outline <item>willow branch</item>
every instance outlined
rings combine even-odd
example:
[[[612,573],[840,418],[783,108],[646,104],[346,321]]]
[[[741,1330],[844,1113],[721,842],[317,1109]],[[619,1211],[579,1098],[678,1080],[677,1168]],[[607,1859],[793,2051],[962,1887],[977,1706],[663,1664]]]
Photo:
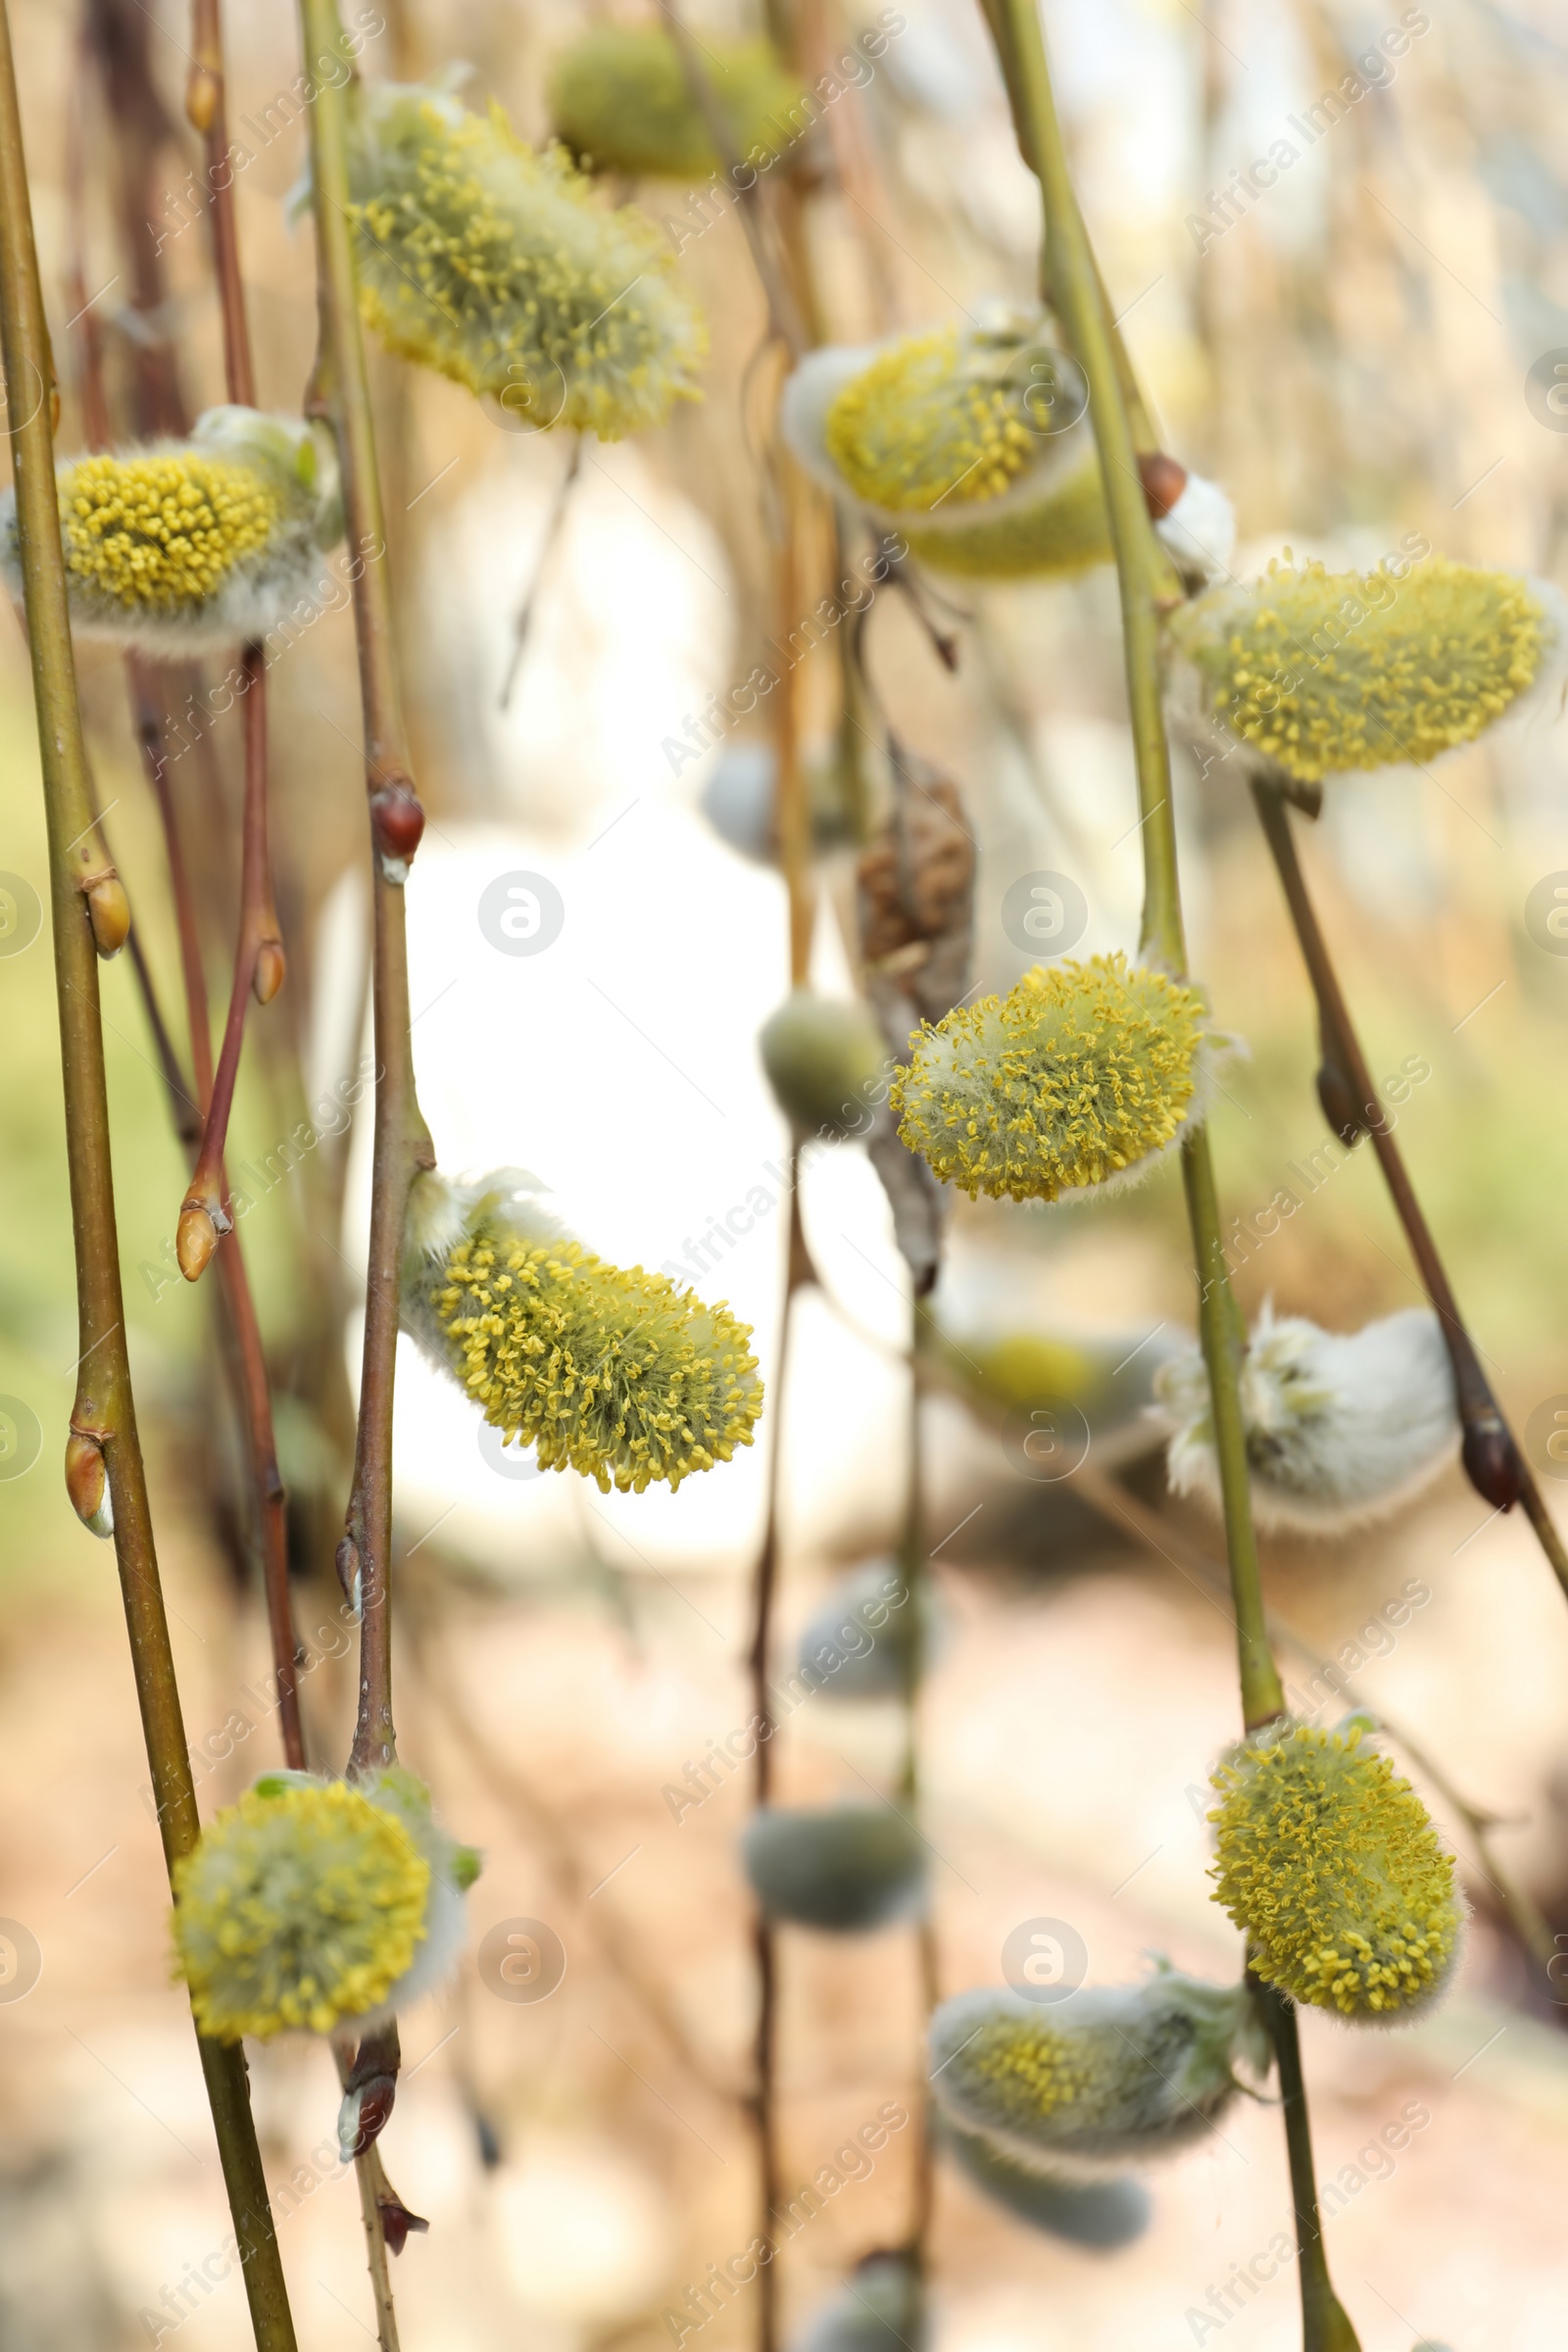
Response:
[[[176,1243],[181,1272],[196,1281],[232,1226],[223,1158],[250,999],[268,1004],[282,987],[285,965],[268,855],[268,751],[265,659],[260,643],[243,649],[239,689],[244,699],[244,807],[240,907],[228,1014],[199,1155],[182,1204]],[[224,78],[219,0],[193,0],[193,55],[186,96],[187,116],[204,140],[209,216],[222,324],[226,394],[230,404],[255,408],[256,384],[235,220],[232,166],[228,162]]]
[[[1526,1459],[1498,1404],[1466,1325],[1383,1108],[1309,896],[1296,847],[1290,815],[1277,787],[1255,779],[1252,794],[1312,984],[1324,1052],[1318,1093],[1331,1126],[1348,1146],[1368,1134],[1449,1355],[1463,1436],[1461,1459],[1472,1484],[1484,1499],[1504,1511],[1521,1502],[1558,1582],[1568,1595],[1568,1554]]]
[[[1070,178],[1035,0],[994,0],[1005,28],[1002,53],[1025,134],[1024,151],[1042,182],[1050,290],[1087,382],[1120,588],[1126,676],[1137,774],[1146,883],[1140,953],[1180,976],[1185,965],[1170,764],[1161,702],[1160,618],[1179,587],[1150,519],[1113,329]],[[1183,1140],[1182,1164],[1200,1291],[1200,1330],[1209,1388],[1237,1632],[1244,1719],[1250,1728],[1285,1713],[1285,1697],[1265,1627],[1239,1389],[1244,1334],[1230,1285],[1206,1129],[1200,1127]],[[1292,2009],[1273,1996],[1265,2003],[1280,2068],[1298,2230],[1305,2352],[1355,2352],[1357,2338],[1331,2286],[1317,2217],[1307,2116]]]
[[[286,1495],[278,1466],[265,1353],[238,1235],[222,1254],[220,1272],[225,1309],[231,1328],[242,1423],[263,1563],[264,1589],[278,1694],[279,1726],[286,1763],[302,1769],[305,1758],[297,1687],[295,1637],[288,1585]],[[137,939],[130,943],[165,1074],[175,1131],[195,1166],[214,1088],[208,1003],[190,879],[176,817],[164,740],[164,709],[144,657],[132,649],[125,657],[138,745],[160,815],[176,923],[195,1096],[174,1080],[172,1054]],[[72,223],[72,273],[78,291],[75,308],[82,326],[78,376],[89,447],[105,447],[111,435],[101,342],[85,293],[85,74],[78,77],[68,129],[68,178]],[[243,290],[239,287],[230,215],[227,248],[233,264],[225,274],[244,329]],[[142,226],[139,216],[128,223],[128,242],[135,243]],[[242,366],[249,369],[249,354],[242,338]],[[83,49],[92,47],[84,28]]]
[[[112,1501],[115,1543],[144,1734],[167,1861],[171,1866],[195,1846],[199,1829],[137,1431],[121,1287],[95,939],[88,894],[94,858],[87,763],[74,677],[54,471],[51,361],[34,245],[8,10],[0,0],[0,313],[17,514],[50,854],[51,891],[80,1343],[68,1460],[77,1478],[93,1469]],[[295,2338],[249,2103],[242,2048],[197,2038],[259,2352],[294,2352]]]
[[[371,844],[374,927],[372,990],[376,1081],[370,1226],[362,1377],[352,1488],[338,1570],[362,1613],[361,1699],[349,1771],[367,1774],[396,1761],[390,1668],[390,1564],[393,1409],[402,1239],[409,1196],[416,1175],[435,1160],[415,1090],[403,885],[424,822],[413,778],[395,666],[392,606],[382,561],[386,546],[367,366],[359,320],[347,157],[345,89],[322,75],[310,113],[313,208],[316,222],[321,343],[314,404],[330,419],[337,441],[354,585]],[[300,0],[305,54],[314,61],[336,52],[348,66],[335,0]]]

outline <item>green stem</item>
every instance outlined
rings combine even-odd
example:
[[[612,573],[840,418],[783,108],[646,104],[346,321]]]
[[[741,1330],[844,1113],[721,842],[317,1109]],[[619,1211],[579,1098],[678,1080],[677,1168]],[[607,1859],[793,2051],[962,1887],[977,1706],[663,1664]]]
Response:
[[[166,1857],[171,1867],[196,1845],[199,1829],[135,1417],[120,1273],[96,952],[82,886],[97,859],[84,742],[76,694],[55,480],[51,409],[53,372],[36,260],[8,11],[0,0],[0,314],[20,546],[50,852],[51,893],[80,1340],[73,1428],[96,1443],[104,1458],[137,1694]],[[295,2337],[252,2117],[242,2048],[197,2037],[259,2352],[294,2352]]]
[[[993,0],[1005,30],[999,48],[1023,134],[1023,149],[1042,182],[1051,295],[1087,380],[1120,587],[1128,697],[1136,761],[1146,882],[1141,954],[1181,977],[1185,960],[1169,755],[1162,709],[1160,629],[1162,612],[1175,599],[1174,572],[1153,532],[1141,477],[1123,379],[1125,368],[1069,175],[1035,0]],[[1283,1689],[1267,1642],[1238,1384],[1244,1342],[1239,1310],[1232,1297],[1206,1132],[1199,1126],[1183,1145],[1183,1170],[1199,1283],[1200,1336],[1210,1391],[1214,1443],[1221,1483],[1245,1720],[1249,1727],[1285,1711]],[[1287,2105],[1287,2133],[1294,2192],[1302,2237],[1301,2289],[1305,2352],[1354,2352],[1356,2338],[1329,2284],[1319,2232],[1294,2012],[1279,2002],[1269,2011]]]

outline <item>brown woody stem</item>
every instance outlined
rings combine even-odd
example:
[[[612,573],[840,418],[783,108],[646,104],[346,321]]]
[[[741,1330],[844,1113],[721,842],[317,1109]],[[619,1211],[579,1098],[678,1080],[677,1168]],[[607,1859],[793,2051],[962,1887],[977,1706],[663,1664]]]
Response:
[[[370,1227],[362,1379],[353,1482],[339,1570],[362,1610],[361,1689],[350,1774],[372,1772],[396,1761],[390,1668],[390,1566],[393,1405],[403,1227],[415,1175],[434,1165],[433,1150],[417,1102],[413,1059],[403,882],[423,821],[414,783],[395,666],[393,617],[382,559],[386,544],[366,360],[359,322],[347,156],[345,89],[323,78],[310,120],[321,337],[315,404],[328,416],[336,433],[354,582],[374,893],[372,1002],[377,1063]],[[348,65],[335,0],[300,0],[305,52],[313,62],[334,53]]]
[[[86,755],[75,686],[55,480],[51,410],[52,368],[34,244],[8,11],[0,0],[0,315],[22,565],[50,851],[51,892],[80,1339],[73,1426],[91,1434],[104,1455],[132,1663],[166,1859],[171,1867],[196,1844],[199,1829],[136,1425],[121,1288],[96,950],[79,883],[92,824]],[[197,2037],[259,2352],[294,2352],[295,2338],[250,2108],[242,2048]]]

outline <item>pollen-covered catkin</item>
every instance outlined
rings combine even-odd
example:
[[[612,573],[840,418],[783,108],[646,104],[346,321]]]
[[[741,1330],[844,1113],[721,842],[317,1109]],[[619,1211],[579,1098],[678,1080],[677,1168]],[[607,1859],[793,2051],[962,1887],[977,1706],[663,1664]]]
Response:
[[[911,550],[932,565],[977,578],[1066,574],[1109,560],[1110,542],[1098,461],[1075,368],[1049,342],[1042,315],[995,306],[977,326],[891,338],[876,347],[828,347],[808,355],[786,384],[780,418],[796,457],[824,486],[897,525]]]
[[[1249,1938],[1250,1969],[1294,1998],[1364,2024],[1401,2023],[1440,1992],[1452,1969],[1461,1943],[1462,1922],[1453,1866],[1417,1793],[1354,1722],[1335,1732],[1285,1719],[1253,1732],[1215,1768],[1215,1898]]]
[[[1319,561],[1294,567],[1288,555],[1254,584],[1226,583],[1174,612],[1169,624],[1175,704],[1196,734],[1217,724],[1248,747],[1255,762],[1307,784],[1342,771],[1423,763],[1480,735],[1559,666],[1567,650],[1561,595],[1544,581],[1429,556],[1398,578],[1391,569],[1331,574]]]
[[[1131,966],[1120,953],[1028,971],[1005,998],[988,997],[921,1029],[889,1099],[901,1115],[900,1135],[946,1181],[970,1195],[1049,1201],[1077,1189],[1136,1180],[1201,1107],[1205,1016],[1199,993],[1156,970]]]
[[[428,1794],[415,1777],[396,1767],[356,1784],[296,1773],[270,1774],[206,1827],[196,1847],[173,1866],[175,1967],[187,1984],[201,2032],[226,2041],[295,2030],[326,2034],[343,2022],[387,2014],[436,1984],[455,1958],[463,1937],[463,1891],[477,1873],[477,1856],[454,1843],[433,1822]]]
[[[662,1274],[617,1268],[595,1256],[532,1205],[517,1201],[506,1176],[462,1188],[432,1174],[417,1180],[411,1211],[403,1292],[404,1323],[440,1367],[456,1378],[506,1441],[534,1446],[540,1468],[579,1471],[602,1489],[640,1492],[657,1481],[677,1489],[684,1477],[730,1458],[736,1446],[749,1445],[763,1402],[750,1333],[722,1303],[710,1307]]]
[[[1238,2088],[1236,2067],[1243,2062],[1261,2076],[1267,2065],[1267,2042],[1245,1985],[1210,1985],[1160,1963],[1152,1977],[1135,1986],[1080,1989],[1059,2003],[1042,2004],[1020,1991],[988,1988],[960,1995],[940,2005],[930,2027],[931,2079],[937,2101],[953,2123],[1016,2160],[1046,2171],[1092,2169],[1163,2155],[1205,2133]]]
[[[59,462],[57,480],[69,606],[76,634],[116,639],[167,660],[247,639],[263,639],[288,614],[303,619],[318,610],[326,586],[318,559],[340,531],[334,482],[309,427],[299,420],[230,406],[204,413],[186,442],[166,441]],[[0,502],[0,543],[13,595],[22,594],[14,494]]]
[[[515,136],[499,107],[474,116],[443,89],[382,85],[359,91],[350,158],[362,311],[390,349],[498,401],[518,429],[575,428],[610,441],[663,419],[675,400],[699,397],[695,373],[707,341],[694,302],[675,273],[673,256],[652,220],[631,206],[609,211],[561,147],[533,150]]]

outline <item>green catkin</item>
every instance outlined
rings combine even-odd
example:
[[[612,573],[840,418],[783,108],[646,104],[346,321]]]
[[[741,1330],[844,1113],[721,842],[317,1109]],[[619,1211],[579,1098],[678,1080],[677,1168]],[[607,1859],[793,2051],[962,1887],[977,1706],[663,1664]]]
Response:
[[[1068,1191],[1125,1178],[1168,1146],[1194,1112],[1203,1033],[1203,1004],[1197,992],[1152,969],[1134,967],[1119,954],[1030,970],[1004,998],[989,997],[921,1029],[890,1098],[901,1117],[900,1136],[944,1180],[975,1196],[1050,1200]]]
[[[1463,1928],[1452,1864],[1414,1789],[1367,1740],[1359,1723],[1333,1732],[1283,1719],[1252,1734],[1216,1768],[1212,1781],[1222,1802],[1208,1817],[1216,1825],[1215,1899],[1249,1937],[1251,1970],[1296,1999],[1361,2023],[1398,2023],[1435,1996],[1452,1970]]]
[[[1260,582],[1217,587],[1171,616],[1171,646],[1198,685],[1188,714],[1200,725],[1214,719],[1292,778],[1313,784],[1334,773],[1427,761],[1477,737],[1534,684],[1558,647],[1557,621],[1540,585],[1522,576],[1475,567],[1433,555],[1397,579],[1392,571],[1330,573],[1321,563],[1273,563]]]
[[[662,420],[676,400],[699,397],[696,374],[707,341],[694,302],[675,273],[673,257],[654,222],[632,206],[610,211],[559,146],[536,152],[515,136],[501,109],[470,115],[443,90],[387,85],[361,93],[350,153],[362,314],[391,350],[499,402],[521,428],[581,428],[609,441]]]
[[[602,24],[587,33],[557,59],[550,75],[550,107],[556,134],[590,170],[696,180],[721,168],[701,110],[691,96],[676,40],[662,27]],[[791,143],[805,95],[800,83],[782,68],[767,42],[721,42],[704,34],[700,58],[728,127],[733,152],[756,170],[774,160]]]

